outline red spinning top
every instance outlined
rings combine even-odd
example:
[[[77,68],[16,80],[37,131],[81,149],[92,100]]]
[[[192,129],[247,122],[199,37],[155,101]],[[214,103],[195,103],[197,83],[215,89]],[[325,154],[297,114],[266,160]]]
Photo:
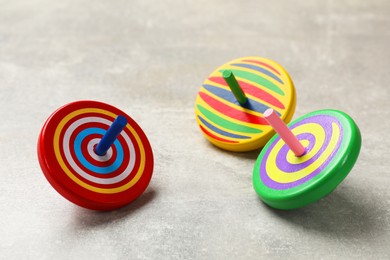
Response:
[[[112,210],[126,205],[142,194],[149,184],[152,175],[154,162],[151,146],[145,134],[135,121],[122,111],[110,105],[94,101],[77,101],[66,105],[55,111],[46,121],[41,131],[38,142],[38,156],[40,165],[46,177],[52,186],[65,198],[78,205],[89,209],[100,210]]]

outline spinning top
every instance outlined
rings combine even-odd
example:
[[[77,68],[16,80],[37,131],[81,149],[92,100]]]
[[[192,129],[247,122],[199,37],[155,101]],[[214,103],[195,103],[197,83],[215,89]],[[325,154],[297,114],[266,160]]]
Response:
[[[100,210],[112,210],[128,204],[142,194],[149,184],[153,170],[153,153],[147,137],[135,121],[119,109],[104,103],[93,101],[78,101],[66,105],[55,111],[46,121],[41,131],[38,142],[38,154],[39,162],[44,174],[52,186],[65,198],[78,205],[89,209]]]
[[[216,69],[205,81],[198,94],[196,99],[195,106],[196,120],[206,138],[212,143],[220,148],[232,151],[247,151],[257,149],[264,146],[274,133],[272,129],[264,118],[263,113],[269,108],[274,109],[279,116],[286,122],[290,121],[293,115],[295,108],[296,100],[294,87],[289,75],[280,65],[273,61],[265,58],[257,57],[244,57],[229,62]]]
[[[320,199],[335,189],[349,173],[358,158],[361,145],[361,137],[359,129],[353,120],[345,113],[335,110],[321,110],[310,113],[294,121],[287,127],[272,110],[267,110],[264,115],[265,117],[278,133],[271,138],[261,152],[255,164],[253,175],[253,181],[254,189],[265,203],[272,207],[280,209],[292,209],[302,207]]]

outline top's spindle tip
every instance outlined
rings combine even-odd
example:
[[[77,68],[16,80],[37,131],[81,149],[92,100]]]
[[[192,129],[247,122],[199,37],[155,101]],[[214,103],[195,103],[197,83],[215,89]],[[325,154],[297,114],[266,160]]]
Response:
[[[230,70],[225,70],[222,72],[222,76],[234,95],[239,103],[241,104],[239,105],[244,105],[247,103],[248,99],[237,81],[232,71]]]
[[[268,117],[273,116],[271,115],[275,113],[275,112],[272,108],[268,108],[263,114],[265,118],[270,118]]]
[[[224,70],[222,74],[223,78],[226,79],[230,78],[232,74],[233,74],[231,70]]]
[[[295,155],[299,157],[303,155],[305,153],[305,149],[303,145],[301,144],[297,138],[273,109],[269,108],[263,114],[265,118],[267,121],[280,136],[289,147],[294,153]]]
[[[126,117],[125,117],[121,115],[117,116],[117,117],[113,123],[117,122],[116,123],[117,125],[121,127],[122,127],[122,129],[126,126],[127,122],[127,121]]]

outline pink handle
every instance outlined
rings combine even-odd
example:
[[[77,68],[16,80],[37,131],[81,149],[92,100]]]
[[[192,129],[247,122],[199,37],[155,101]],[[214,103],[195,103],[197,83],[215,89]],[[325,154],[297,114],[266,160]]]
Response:
[[[303,155],[305,153],[305,149],[296,137],[287,126],[280,118],[272,108],[268,109],[264,112],[264,116],[267,121],[280,136],[289,147],[294,153],[298,157]]]

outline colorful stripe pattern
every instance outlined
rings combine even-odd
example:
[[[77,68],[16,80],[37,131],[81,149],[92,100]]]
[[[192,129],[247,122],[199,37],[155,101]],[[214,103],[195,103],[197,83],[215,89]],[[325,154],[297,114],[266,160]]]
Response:
[[[85,202],[83,206],[90,208],[99,203],[104,208],[107,202],[112,207],[114,202],[120,203],[116,206],[122,206],[128,203],[129,198],[134,199],[134,195],[140,195],[149,183],[152,172],[153,158],[150,145],[140,127],[128,116],[113,109],[109,106],[102,103],[90,101],[80,101],[76,107],[73,103],[56,112],[56,115],[61,114],[61,116],[52,116],[46,127],[44,135],[44,150],[45,156],[54,158],[48,166],[49,170],[45,174],[51,175],[47,178],[55,182],[54,186],[66,186],[66,191],[61,190],[64,196],[76,203],[81,200]],[[93,150],[114,120],[120,114],[127,117],[128,123],[112,146],[104,156],[98,156]]]
[[[259,148],[262,143],[264,145],[267,140],[261,140],[262,137],[268,136],[272,129],[265,120],[263,116],[264,111],[269,108],[273,108],[283,120],[291,119],[295,106],[295,93],[293,85],[289,76],[281,66],[270,60],[258,57],[246,57],[234,60],[226,64],[215,70],[203,84],[197,96],[195,107],[197,121],[201,129],[208,139],[217,145],[222,144],[225,148],[230,145],[237,147],[241,145],[248,146],[247,144],[255,142],[259,146],[248,145],[251,149]],[[227,69],[231,70],[236,78],[240,86],[248,98],[248,102],[244,105],[240,105],[229,88],[222,76],[222,72]],[[245,148],[241,149],[237,150],[246,150]]]

